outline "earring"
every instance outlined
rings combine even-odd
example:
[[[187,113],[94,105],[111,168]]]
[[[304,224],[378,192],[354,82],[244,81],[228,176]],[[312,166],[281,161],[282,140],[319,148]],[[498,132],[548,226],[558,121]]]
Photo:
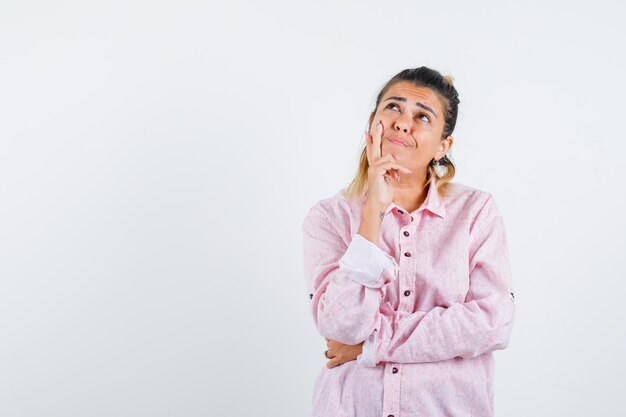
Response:
[[[434,169],[437,175],[437,176],[441,176],[444,174],[445,168],[439,161],[445,158],[445,156],[437,160],[433,159],[433,163]]]

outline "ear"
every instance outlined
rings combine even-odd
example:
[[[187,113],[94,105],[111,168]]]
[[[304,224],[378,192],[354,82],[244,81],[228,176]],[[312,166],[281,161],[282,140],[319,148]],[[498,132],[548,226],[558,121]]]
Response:
[[[447,154],[447,153],[451,148],[453,144],[454,140],[453,136],[449,135],[446,139],[440,142],[439,155],[438,159],[442,157]]]

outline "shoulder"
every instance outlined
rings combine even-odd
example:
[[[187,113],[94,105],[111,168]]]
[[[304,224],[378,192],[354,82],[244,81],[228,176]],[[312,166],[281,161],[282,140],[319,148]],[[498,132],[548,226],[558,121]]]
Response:
[[[494,196],[491,192],[475,187],[460,183],[450,183],[444,200],[448,211],[455,212],[464,217],[468,217],[478,223],[482,223],[497,216],[501,215]]]
[[[334,225],[337,230],[349,229],[351,224],[360,216],[362,206],[365,202],[365,197],[354,199],[346,198],[343,193],[345,189],[341,189],[332,195],[316,201],[309,209],[305,218],[305,222],[311,218],[319,218],[324,219]]]
[[[307,215],[320,215],[332,219],[351,218],[357,213],[359,213],[362,206],[365,202],[365,197],[354,199],[347,198],[343,193],[346,189],[341,189],[332,195],[316,201],[309,209]]]

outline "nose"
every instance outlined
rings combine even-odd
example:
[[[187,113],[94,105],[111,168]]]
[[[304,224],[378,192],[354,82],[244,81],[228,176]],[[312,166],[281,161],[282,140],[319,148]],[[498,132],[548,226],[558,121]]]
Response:
[[[402,117],[398,117],[400,118],[397,118],[394,124],[394,127],[396,131],[401,131],[405,133],[407,133],[409,128],[409,123]]]

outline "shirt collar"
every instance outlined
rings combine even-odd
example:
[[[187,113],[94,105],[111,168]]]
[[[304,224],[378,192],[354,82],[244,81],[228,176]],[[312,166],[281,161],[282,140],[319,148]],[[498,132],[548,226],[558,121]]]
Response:
[[[425,200],[419,208],[414,211],[418,212],[426,209],[438,216],[445,219],[446,213],[445,206],[443,203],[441,195],[437,191],[436,183],[436,179],[433,175],[430,180],[430,183],[428,188],[427,195]],[[392,201],[386,210],[385,215],[395,209],[397,210],[401,210],[406,213],[406,210],[398,206]],[[367,200],[365,195],[362,199],[363,203]]]

